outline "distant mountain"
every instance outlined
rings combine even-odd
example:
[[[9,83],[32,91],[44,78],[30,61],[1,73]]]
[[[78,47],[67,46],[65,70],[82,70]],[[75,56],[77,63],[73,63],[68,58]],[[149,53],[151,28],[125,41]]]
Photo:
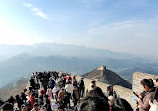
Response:
[[[132,76],[134,72],[140,72],[145,73],[158,75],[157,67],[156,69],[148,67],[144,68],[145,67],[134,67],[132,68],[127,69],[120,71],[118,71],[118,74],[122,77],[127,80],[131,83],[132,83],[132,77],[134,76]]]
[[[97,64],[104,64],[99,62],[98,63],[94,61],[89,60],[81,59],[71,57],[62,57],[50,56],[46,57],[38,56],[30,56],[25,54],[21,54],[17,56],[15,56],[7,60],[0,63],[0,73],[1,79],[0,83],[1,87],[5,84],[12,80],[20,77],[26,75],[33,73],[31,72],[42,71],[60,70],[61,70],[77,74],[81,74],[85,73],[92,68],[97,67]]]
[[[120,75],[124,72],[120,72],[123,71],[136,67],[142,67],[149,70],[150,71],[154,71],[155,73],[153,74],[157,74],[158,70],[158,64],[143,63],[140,61],[135,60],[137,59],[112,59],[104,58],[106,59],[88,58],[82,58],[63,56],[33,56],[26,53],[22,53],[7,60],[3,61],[0,62],[0,77],[1,75],[0,82],[0,87],[1,87],[5,84],[15,79],[25,75],[31,74],[32,72],[41,71],[61,70],[62,71],[71,73],[75,74],[80,75],[84,74],[96,68],[97,67],[104,65],[108,67],[108,69],[112,70]],[[133,75],[130,73],[126,75],[129,76]],[[137,70],[132,70],[135,71]]]
[[[128,88],[132,88],[132,85],[127,81],[122,78],[114,72],[110,70],[106,69],[106,66],[103,66],[99,67],[96,69],[90,72],[83,75],[82,76],[86,78],[93,79],[97,81],[103,82],[109,84],[114,85],[118,85]]]
[[[9,57],[15,56],[19,54],[24,53],[34,56],[51,56],[49,55],[58,56],[77,57],[80,58],[92,58],[103,59],[107,58],[114,59],[130,59],[137,58],[137,57],[131,54],[118,52],[115,52],[103,49],[99,49],[89,48],[82,46],[69,45],[65,44],[47,43],[38,43],[40,44],[28,45],[0,45],[0,52],[4,52],[2,53],[0,53],[0,56],[2,56],[6,58],[11,58]],[[140,58],[139,59],[140,61]]]

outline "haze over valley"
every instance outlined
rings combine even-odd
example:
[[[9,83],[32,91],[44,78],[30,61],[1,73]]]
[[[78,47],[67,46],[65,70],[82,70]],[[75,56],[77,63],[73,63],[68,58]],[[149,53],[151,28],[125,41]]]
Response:
[[[85,74],[101,66],[105,66],[109,69],[130,82],[132,82],[132,73],[138,71],[158,75],[158,47],[157,49],[158,39],[157,35],[158,29],[158,1],[155,0],[151,1],[147,0],[103,0],[10,0],[1,0],[0,3],[0,77],[0,88],[19,78],[27,76],[33,72],[59,70],[79,75]]]
[[[0,65],[1,65],[0,69],[1,81],[0,80],[1,87],[15,79],[32,74],[32,72],[44,71],[48,71],[59,70],[79,75],[82,75],[96,68],[104,65],[105,66],[109,69],[115,72],[121,76],[125,79],[130,81],[131,83],[132,81],[132,74],[137,71],[154,74],[158,74],[158,64],[156,63],[152,63],[147,59],[138,57],[131,54],[115,52],[107,50],[99,49],[88,48],[81,46],[66,45],[61,44],[49,43],[43,43],[39,44],[35,44],[31,46],[23,45],[1,45],[0,50],[1,52],[5,52],[0,56],[4,56],[8,58],[4,60],[1,60]],[[5,49],[6,51],[3,50]]]

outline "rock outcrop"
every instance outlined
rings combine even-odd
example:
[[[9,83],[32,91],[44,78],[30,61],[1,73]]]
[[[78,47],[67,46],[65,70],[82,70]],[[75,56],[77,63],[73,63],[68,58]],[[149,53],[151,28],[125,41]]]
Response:
[[[131,90],[132,86],[128,81],[127,81],[122,78],[114,72],[110,70],[106,69],[106,66],[103,66],[99,67],[96,69],[90,72],[85,74],[85,75],[82,76],[89,79],[94,79],[94,80],[109,84],[114,85],[118,85],[128,88],[130,88]]]

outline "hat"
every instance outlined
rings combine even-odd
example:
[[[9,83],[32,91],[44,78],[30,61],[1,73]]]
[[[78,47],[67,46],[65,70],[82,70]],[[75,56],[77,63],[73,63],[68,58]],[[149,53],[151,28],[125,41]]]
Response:
[[[43,95],[45,92],[44,90],[41,90],[40,93],[41,94]]]
[[[92,81],[90,82],[94,84],[97,82],[94,80]]]

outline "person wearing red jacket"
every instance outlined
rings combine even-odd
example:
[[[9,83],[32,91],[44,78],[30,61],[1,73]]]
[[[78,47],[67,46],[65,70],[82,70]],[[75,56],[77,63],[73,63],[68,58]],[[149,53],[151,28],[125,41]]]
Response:
[[[65,78],[67,81],[69,79],[72,83],[72,78],[70,74],[68,74]]]
[[[33,108],[35,101],[35,93],[32,93],[29,99],[30,105],[30,109],[34,109]]]

